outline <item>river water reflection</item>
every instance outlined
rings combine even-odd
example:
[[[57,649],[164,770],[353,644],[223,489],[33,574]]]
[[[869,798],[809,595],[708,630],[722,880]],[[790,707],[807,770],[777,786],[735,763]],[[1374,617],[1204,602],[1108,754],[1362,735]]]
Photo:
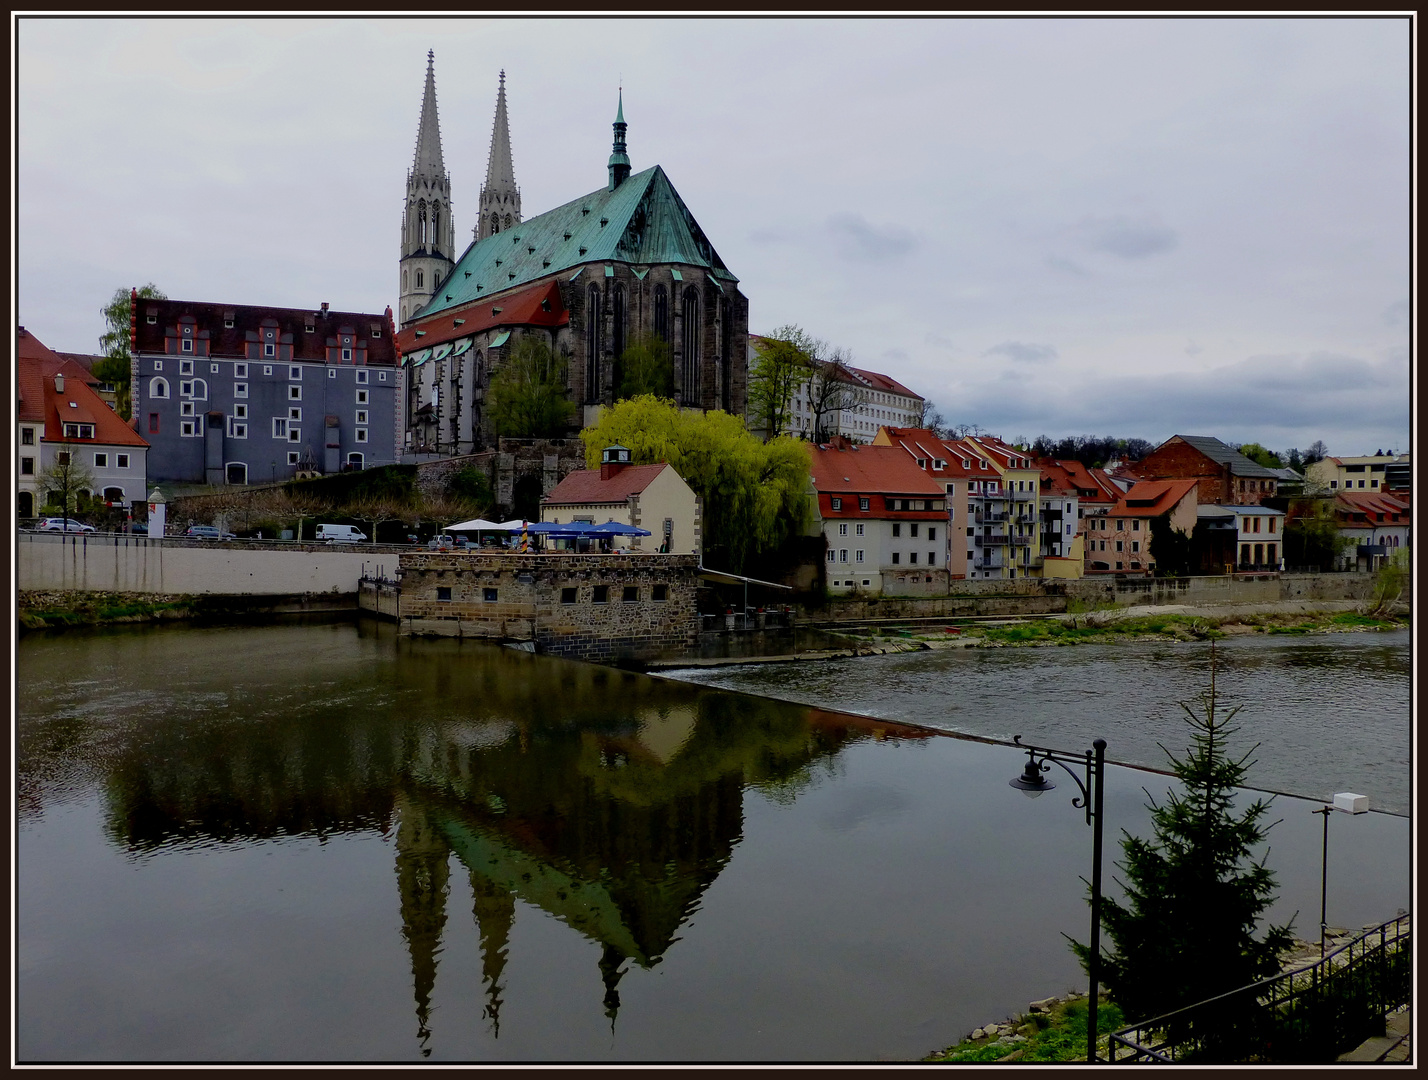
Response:
[[[1060,791],[1032,802],[1006,786],[1022,761],[1015,749],[948,738],[810,707],[466,643],[398,640],[388,626],[114,630],[23,639],[18,660],[17,1052],[21,1061],[590,1061],[865,1060],[915,1058],[982,1023],[1083,982],[1061,933],[1085,934],[1090,831]],[[1335,822],[1329,918],[1350,926],[1388,917],[1408,902],[1407,821],[1377,814]],[[1282,883],[1276,919],[1300,910],[1300,931],[1309,936],[1318,911],[1318,821],[1307,802],[1282,798],[1271,861]],[[1115,767],[1107,781],[1108,825],[1143,831],[1145,773]]]

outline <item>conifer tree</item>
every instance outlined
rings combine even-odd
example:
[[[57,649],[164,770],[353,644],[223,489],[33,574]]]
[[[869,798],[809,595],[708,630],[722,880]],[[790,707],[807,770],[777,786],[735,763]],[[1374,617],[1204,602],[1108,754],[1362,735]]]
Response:
[[[1101,980],[1128,1020],[1149,1019],[1279,974],[1278,957],[1289,944],[1291,925],[1269,926],[1261,937],[1254,936],[1262,917],[1275,898],[1275,874],[1266,866],[1267,852],[1255,862],[1254,851],[1275,823],[1265,823],[1271,799],[1258,798],[1237,812],[1235,803],[1258,743],[1238,758],[1231,755],[1228,743],[1240,730],[1230,725],[1240,708],[1223,709],[1216,698],[1214,646],[1212,642],[1210,687],[1199,696],[1199,709],[1182,701],[1194,745],[1180,758],[1164,749],[1184,791],[1170,791],[1163,806],[1150,799],[1153,839],[1122,835],[1123,861],[1116,864],[1124,875],[1125,903],[1103,898],[1101,922],[1115,953],[1102,955]],[[1075,941],[1072,946],[1085,965],[1090,949]]]

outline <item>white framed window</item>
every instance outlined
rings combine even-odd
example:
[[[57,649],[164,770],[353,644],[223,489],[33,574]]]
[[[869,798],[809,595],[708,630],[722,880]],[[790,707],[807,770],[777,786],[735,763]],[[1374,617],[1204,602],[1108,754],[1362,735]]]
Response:
[[[349,348],[345,348],[341,350],[341,359],[345,362],[350,362],[352,359],[352,350]]]
[[[833,511],[838,511],[842,509],[842,500],[838,497],[833,497],[831,500],[831,507]]]
[[[167,399],[169,396],[169,389],[167,381],[162,377],[156,377],[151,380],[149,388],[149,397],[152,399]]]
[[[827,552],[827,561],[831,563],[836,561],[836,551],[830,548]]]
[[[154,313],[149,313],[146,320],[149,325],[155,325],[157,322],[157,315]]]
[[[195,435],[195,423],[191,420],[181,422],[181,436],[187,437],[191,437]]]
[[[193,400],[185,400],[180,403],[180,415],[186,417],[195,417],[195,406]]]
[[[219,373],[219,364],[213,362],[210,366],[210,372],[214,374]]]
[[[262,371],[263,369],[263,375],[268,376],[272,375],[272,365],[264,365]]]
[[[301,430],[295,427],[289,426],[288,433],[288,442],[301,442]]]
[[[855,562],[860,563],[864,562],[865,552],[861,549],[855,550]]]
[[[364,404],[368,404],[368,397],[369,391],[366,389],[358,389],[356,392],[356,403],[360,405]]]
[[[288,420],[284,417],[276,417],[272,419],[272,437],[278,439],[286,439],[288,432]]]
[[[269,342],[264,344],[264,357],[274,357],[276,354],[276,347],[274,343]]]
[[[357,410],[355,414],[355,423],[359,425],[364,425],[368,423],[368,410]]]
[[[287,465],[299,465],[299,452],[291,451],[287,455]]]
[[[233,418],[229,418],[228,423],[228,437],[236,439],[246,439],[248,435],[248,427],[247,423],[239,421]]]
[[[234,366],[234,374],[235,378],[247,378],[248,374],[248,364],[245,362],[236,362]]]
[[[108,468],[108,453],[96,452],[94,455],[94,466],[97,468]]]
[[[181,381],[180,388],[181,396],[188,397],[193,397],[193,383],[190,379],[186,381]]]
[[[302,387],[298,385],[289,385],[288,400],[302,400]]]
[[[364,443],[368,441],[368,432],[366,428],[357,428],[355,431],[355,438],[357,443]]]
[[[207,384],[206,380],[195,378],[192,382],[192,396],[201,400],[206,400],[208,396],[207,391]]]
[[[839,556],[839,561],[843,564],[848,562],[849,553],[848,549],[840,549]]]
[[[194,372],[193,360],[180,360],[180,374],[192,375]]]
[[[289,379],[299,381],[302,379],[302,369],[301,365],[289,365],[288,374]]]
[[[845,523],[840,523],[838,527],[840,536],[846,536],[848,533],[848,525]]]
[[[295,407],[290,407],[288,411],[288,417],[289,421],[302,421],[302,412],[301,408]]]
[[[863,523],[858,523],[855,529],[856,535],[860,536],[864,535],[865,531],[865,527]]]
[[[369,373],[365,370],[359,370],[355,372],[355,380],[358,385],[363,385],[368,383],[368,377]]]
[[[153,361],[153,370],[156,372],[163,370],[163,361],[157,359]]]
[[[116,454],[116,462],[115,467],[121,469],[126,469],[130,467],[130,454]]]
[[[335,368],[330,368],[327,372],[329,379],[335,379],[337,372]]]
[[[248,384],[245,382],[235,382],[233,392],[234,398],[248,398]]]
[[[385,382],[387,378],[387,372],[383,371],[379,373],[379,381]]]
[[[247,404],[241,403],[236,403],[233,407],[233,417],[239,419],[247,419],[248,415],[248,408]]]
[[[193,350],[193,341],[191,337],[186,337],[181,340],[181,350],[186,353],[191,353]]]

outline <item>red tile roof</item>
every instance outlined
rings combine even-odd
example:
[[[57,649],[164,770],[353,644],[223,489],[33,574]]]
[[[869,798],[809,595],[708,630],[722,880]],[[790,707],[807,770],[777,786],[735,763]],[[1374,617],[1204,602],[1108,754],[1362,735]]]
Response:
[[[1089,503],[1114,503],[1120,500],[1124,492],[1103,470],[1089,468],[1079,461],[1038,458],[1033,463],[1044,472],[1054,472],[1059,479],[1063,476],[1078,493],[1083,501]]]
[[[962,479],[973,475],[972,471],[962,467],[962,463],[966,458],[965,453],[927,428],[902,428],[884,425],[883,429],[894,446],[900,446],[915,459],[926,460],[928,464],[925,470],[939,480]],[[944,468],[932,471],[932,462],[939,459],[946,463]]]
[[[1109,516],[1138,517],[1157,517],[1170,511],[1188,495],[1195,491],[1197,483],[1195,479],[1143,481],[1134,485],[1109,511]]]
[[[250,332],[256,336],[262,325],[276,326],[285,344],[290,342],[294,361],[325,361],[339,334],[349,334],[359,339],[368,365],[394,365],[397,361],[390,320],[390,309],[381,314],[195,302],[179,300],[138,298],[135,302],[135,330],[138,352],[164,354],[166,337],[184,315],[194,318],[198,339],[207,341],[211,357],[246,357]],[[315,327],[309,334],[307,325]]]
[[[1379,492],[1344,492],[1335,493],[1335,510],[1342,516],[1358,513],[1376,515],[1383,514],[1385,523],[1391,523],[1394,515],[1399,515],[1401,520],[1406,520],[1409,513],[1410,503],[1408,499],[1396,493],[1390,494]]]
[[[568,325],[569,315],[562,303],[558,283],[551,278],[511,293],[485,298],[458,308],[446,309],[399,332],[397,340],[402,354],[455,340],[471,334],[499,327],[529,326],[554,327]]]
[[[568,474],[542,500],[542,505],[622,504],[631,496],[643,492],[655,478],[665,470],[672,468],[667,462],[648,465],[626,465],[607,479],[601,479],[601,469],[579,470]]]
[[[888,496],[945,499],[945,490],[920,468],[901,446],[860,445],[840,450],[829,446],[815,446],[812,452],[812,475],[823,517],[876,517],[918,520],[946,519],[946,510],[893,511],[886,507],[885,500]],[[868,511],[859,510],[858,496],[869,496],[870,506]],[[832,509],[831,498],[840,496],[843,504],[839,510]]]
[[[54,443],[75,442],[89,444],[145,447],[149,445],[99,397],[87,382],[88,373],[80,366],[48,349],[22,329],[18,354],[17,380],[19,396],[18,418],[22,421],[45,424],[43,441]],[[95,425],[95,437],[91,439],[66,438],[63,433],[64,422]],[[55,375],[63,376],[63,390],[56,390]]]

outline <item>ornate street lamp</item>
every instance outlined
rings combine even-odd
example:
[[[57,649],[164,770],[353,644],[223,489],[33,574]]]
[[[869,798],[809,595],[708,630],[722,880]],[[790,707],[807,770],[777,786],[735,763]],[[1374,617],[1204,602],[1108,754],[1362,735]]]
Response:
[[[1096,1063],[1100,952],[1099,943],[1103,837],[1103,788],[1105,739],[1098,738],[1093,741],[1093,749],[1080,754],[1062,752],[1036,747],[1026,747],[1028,759],[1022,773],[1008,783],[1033,798],[1056,786],[1044,774],[1050,771],[1050,763],[1057,763],[1070,775],[1081,791],[1080,798],[1072,798],[1072,805],[1084,809],[1087,824],[1093,826],[1093,865],[1091,883],[1091,930],[1088,969],[1090,988],[1088,1003],[1088,1063]],[[1069,766],[1073,764],[1084,766],[1084,780]],[[1022,736],[1016,735],[1013,740],[1020,748]]]
[[[1335,794],[1333,802],[1311,812],[1323,816],[1323,842],[1321,866],[1321,961],[1325,954],[1327,924],[1326,920],[1328,820],[1331,812],[1338,811],[1353,814],[1359,814],[1368,812],[1368,797],[1360,794],[1344,792]]]

